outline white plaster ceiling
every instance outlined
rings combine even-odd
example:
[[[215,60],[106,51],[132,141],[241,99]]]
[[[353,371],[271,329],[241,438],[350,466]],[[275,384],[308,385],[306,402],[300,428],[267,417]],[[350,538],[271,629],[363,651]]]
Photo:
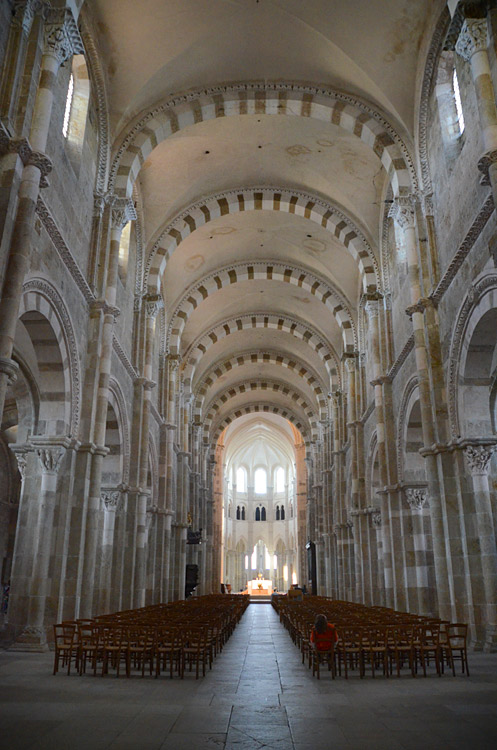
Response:
[[[169,94],[230,80],[298,80],[331,85],[354,92],[374,101],[404,123],[407,128],[412,128],[417,53],[430,10],[442,4],[433,0],[262,0],[140,0],[92,0],[96,11],[101,46],[107,56],[112,123],[115,131],[142,110]]]

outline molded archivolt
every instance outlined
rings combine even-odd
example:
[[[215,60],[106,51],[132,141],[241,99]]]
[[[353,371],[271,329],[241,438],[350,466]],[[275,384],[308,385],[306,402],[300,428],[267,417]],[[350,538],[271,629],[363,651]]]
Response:
[[[241,84],[228,84],[171,98],[140,116],[124,137],[114,158],[110,176],[111,186],[118,195],[131,197],[133,185],[144,162],[155,148],[168,137],[186,127],[205,121],[222,117],[239,116],[249,114],[305,117],[332,124],[357,137],[371,148],[389,176],[394,195],[398,195],[403,191],[410,192],[417,187],[414,167],[408,149],[394,129],[381,114],[371,106],[350,95],[325,88],[318,88],[286,82],[276,83],[261,83],[250,82]]]
[[[324,363],[330,376],[331,390],[339,388],[339,379],[340,367],[335,352],[321,337],[318,333],[303,323],[291,318],[273,313],[259,313],[254,315],[249,314],[224,321],[194,342],[189,350],[185,355],[184,382],[186,389],[190,390],[196,367],[209,348],[222,339],[232,334],[245,330],[251,329],[266,328],[287,333],[301,340],[310,346],[318,355]]]
[[[352,315],[342,295],[324,280],[319,278],[302,268],[271,261],[262,261],[249,264],[244,263],[234,264],[219,270],[203,279],[196,285],[188,290],[172,316],[168,332],[167,345],[171,354],[175,355],[180,353],[181,336],[190,316],[199,305],[212,294],[231,285],[246,281],[272,280],[294,285],[307,291],[321,301],[333,314],[342,332],[344,351],[354,351],[356,347],[356,334]]]
[[[497,309],[497,274],[490,273],[483,276],[472,284],[459,311],[454,328],[449,357],[448,399],[450,427],[453,438],[466,437],[461,433],[464,423],[464,408],[462,402],[460,385],[463,379],[469,349],[475,329],[485,314]]]
[[[204,438],[204,444],[209,442],[212,446],[216,446],[220,436],[224,429],[235,420],[244,415],[258,413],[262,414],[269,413],[280,416],[292,423],[300,433],[306,446],[310,445],[311,439],[317,440],[317,434],[311,433],[298,416],[288,409],[258,402],[259,403],[246,404],[242,407],[235,409],[222,419],[219,424],[213,426],[210,439]]]
[[[78,354],[74,329],[68,311],[57,290],[45,279],[36,278],[28,280],[24,285],[18,314],[20,318],[28,313],[36,312],[48,322],[52,330],[59,348],[65,383],[65,392],[62,397],[64,401],[65,422],[69,431],[69,437],[76,437],[78,432],[80,415],[80,387],[81,383]],[[44,367],[44,377],[49,379],[49,372]]]
[[[261,391],[269,394],[274,393],[281,394],[303,410],[313,431],[318,431],[318,425],[314,412],[301,393],[284,382],[275,381],[267,380],[257,380],[236,384],[229,388],[223,393],[215,398],[207,407],[204,422],[204,437],[208,437],[212,422],[216,417],[219,411],[230,399],[242,394],[252,393],[257,391]]]
[[[119,383],[112,377],[109,378],[109,402],[113,408],[118,421],[118,426],[122,449],[123,458],[122,481],[126,485],[129,481],[130,459],[130,443],[128,418],[125,400]]]
[[[196,398],[193,413],[194,418],[200,417],[203,407],[205,396],[208,390],[220,377],[238,367],[253,364],[269,364],[286,368],[303,378],[309,387],[314,391],[321,413],[327,413],[327,404],[322,384],[318,378],[297,358],[292,359],[274,352],[267,352],[255,351],[241,354],[212,367],[209,372],[202,380],[195,390]]]
[[[273,187],[256,188],[235,190],[217,195],[195,203],[161,230],[148,256],[145,274],[145,284],[149,284],[153,293],[157,290],[169,259],[172,254],[184,240],[198,228],[222,216],[251,211],[276,211],[293,214],[314,222],[328,230],[350,253],[360,269],[364,291],[369,292],[376,290],[380,276],[377,262],[372,249],[362,232],[345,214],[332,205],[313,195],[298,191],[291,191]]]

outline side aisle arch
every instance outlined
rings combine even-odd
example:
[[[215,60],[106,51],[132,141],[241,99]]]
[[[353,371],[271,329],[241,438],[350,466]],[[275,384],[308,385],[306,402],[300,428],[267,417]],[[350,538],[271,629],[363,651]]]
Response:
[[[201,122],[218,118],[251,114],[305,117],[332,124],[355,136],[372,149],[389,176],[394,194],[398,195],[404,190],[411,192],[417,188],[417,183],[413,161],[407,147],[395,130],[382,115],[372,106],[351,95],[328,88],[307,86],[290,82],[268,83],[247,82],[239,84],[226,84],[169,98],[152,109],[140,115],[121,140],[111,167],[110,184],[119,195],[130,197],[134,183],[142,165],[154,148],[170,136],[184,128]]]
[[[323,362],[330,376],[331,390],[336,390],[339,386],[340,365],[336,354],[330,346],[316,331],[300,321],[289,317],[271,313],[251,314],[225,320],[203,335],[193,343],[184,358],[184,383],[186,388],[191,389],[196,367],[209,348],[219,341],[228,336],[244,330],[260,328],[268,328],[287,333],[299,339],[307,344],[316,352]]]
[[[147,257],[145,276],[145,283],[153,290],[157,289],[169,259],[172,254],[186,238],[198,228],[221,216],[252,211],[276,211],[293,214],[300,216],[325,228],[349,251],[360,269],[364,293],[376,291],[380,276],[378,264],[371,246],[362,232],[344,213],[331,204],[314,195],[298,191],[291,191],[276,187],[259,187],[261,188],[242,189],[225,192],[195,203],[189,207],[164,228],[161,229]]]
[[[46,280],[41,278],[34,278],[24,282],[18,317],[22,318],[28,314],[37,313],[48,322],[52,330],[59,348],[62,359],[63,377],[65,381],[65,421],[69,430],[69,437],[76,437],[79,429],[81,398],[81,382],[80,369],[76,339],[72,322],[64,302],[56,288]],[[49,379],[49,372],[45,370],[45,377]]]
[[[330,310],[342,332],[344,352],[354,351],[356,347],[356,334],[354,320],[345,300],[337,290],[324,280],[299,267],[268,261],[261,261],[248,264],[244,263],[230,265],[206,277],[187,291],[171,317],[166,344],[172,355],[180,354],[180,344],[181,336],[189,317],[198,306],[213,293],[234,284],[245,281],[270,280],[291,284],[307,291],[318,299]]]
[[[323,385],[317,376],[310,371],[309,367],[296,357],[291,359],[276,352],[268,352],[254,351],[240,354],[213,366],[209,372],[202,380],[195,390],[194,417],[199,417],[202,412],[205,396],[209,388],[215,383],[216,379],[236,368],[251,364],[269,364],[286,368],[300,376],[314,392],[321,411],[326,413],[326,402]]]

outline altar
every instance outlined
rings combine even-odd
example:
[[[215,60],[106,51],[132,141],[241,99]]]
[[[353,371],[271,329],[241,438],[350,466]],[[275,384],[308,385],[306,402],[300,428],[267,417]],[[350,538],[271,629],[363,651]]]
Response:
[[[248,594],[252,596],[271,596],[273,592],[273,585],[271,580],[261,579],[253,579],[247,583]]]

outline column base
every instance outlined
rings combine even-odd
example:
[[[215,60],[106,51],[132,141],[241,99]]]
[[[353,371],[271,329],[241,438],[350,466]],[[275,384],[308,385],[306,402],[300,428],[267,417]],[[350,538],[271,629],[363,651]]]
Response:
[[[485,639],[483,650],[486,653],[497,653],[497,625],[490,624],[486,626]]]
[[[46,631],[42,628],[28,626],[24,630],[15,640],[13,644],[10,646],[9,651],[32,652],[38,653],[47,652],[49,648],[46,637]]]

